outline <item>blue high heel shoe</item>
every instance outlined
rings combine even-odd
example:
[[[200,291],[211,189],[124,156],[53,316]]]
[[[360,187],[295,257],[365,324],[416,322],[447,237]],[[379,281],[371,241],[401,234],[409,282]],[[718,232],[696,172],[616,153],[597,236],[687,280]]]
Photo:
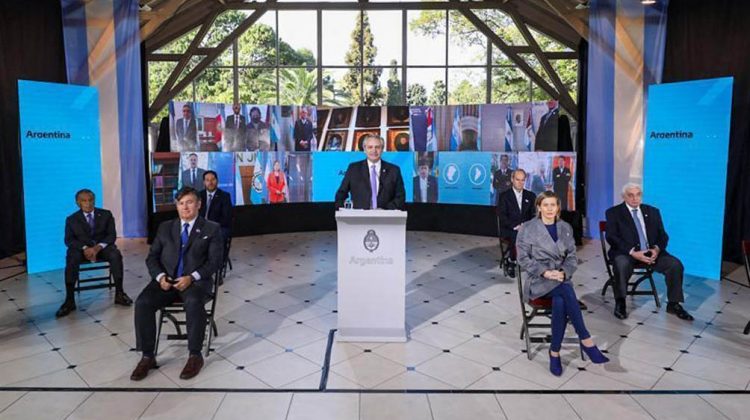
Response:
[[[589,347],[584,346],[582,343],[580,345],[582,353],[585,353],[591,361],[592,363],[597,364],[607,363],[610,359],[605,356],[598,348],[596,345]]]
[[[563,371],[561,360],[560,356],[552,356],[550,352],[549,356],[550,358],[550,371],[553,375],[558,376],[558,377],[562,375]]]

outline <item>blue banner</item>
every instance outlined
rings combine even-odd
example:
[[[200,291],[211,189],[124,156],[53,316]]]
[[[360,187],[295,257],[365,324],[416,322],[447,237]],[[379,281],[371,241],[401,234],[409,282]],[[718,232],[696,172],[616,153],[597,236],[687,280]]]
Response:
[[[439,167],[440,179],[438,179],[440,203],[490,205],[492,180],[491,167],[492,153],[476,152],[444,152],[439,154]]]
[[[669,238],[669,252],[682,260],[687,274],[719,280],[720,274],[731,109],[733,77],[694,81],[650,86],[647,125],[645,140],[644,183],[644,202],[659,207]]]
[[[75,192],[86,187],[95,193],[97,207],[101,207],[102,185],[98,93],[96,88],[80,86],[19,80],[18,86],[26,232],[26,242],[28,273],[34,273],[63,268],[65,263],[64,225],[66,217],[78,209],[75,200]]]

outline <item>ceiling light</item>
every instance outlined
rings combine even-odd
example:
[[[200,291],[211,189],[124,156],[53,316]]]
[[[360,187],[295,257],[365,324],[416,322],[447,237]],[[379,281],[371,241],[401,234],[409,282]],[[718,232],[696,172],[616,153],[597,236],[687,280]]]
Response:
[[[644,5],[652,5],[656,3],[656,0],[641,0],[641,3]]]

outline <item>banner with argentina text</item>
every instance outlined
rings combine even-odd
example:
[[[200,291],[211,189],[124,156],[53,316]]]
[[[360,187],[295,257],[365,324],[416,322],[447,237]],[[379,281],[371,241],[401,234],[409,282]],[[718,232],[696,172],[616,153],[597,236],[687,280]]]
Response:
[[[146,203],[140,57],[140,38],[137,0],[61,0],[68,83],[96,87],[99,93],[99,109],[102,174],[102,195],[97,204],[112,211],[115,217],[118,236],[137,237],[146,235]]]
[[[636,0],[591,0],[589,14],[589,39],[587,109],[586,186],[586,213],[588,221],[588,236],[598,237],[598,221],[603,220],[606,209],[621,201],[620,190],[623,185],[629,182],[643,183],[643,160],[644,128],[647,103],[647,86],[661,82],[666,34],[668,0],[658,0],[655,4],[645,5]]]

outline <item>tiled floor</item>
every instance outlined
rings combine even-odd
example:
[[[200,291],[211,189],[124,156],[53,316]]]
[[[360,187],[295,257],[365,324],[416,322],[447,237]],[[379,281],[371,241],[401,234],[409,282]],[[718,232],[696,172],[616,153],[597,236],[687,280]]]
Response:
[[[530,362],[519,339],[520,311],[516,282],[502,276],[496,265],[497,242],[491,238],[424,232],[407,233],[407,320],[410,336],[408,343],[333,343],[325,392],[319,392],[330,330],[336,328],[336,255],[334,231],[235,238],[232,253],[234,267],[221,290],[217,310],[219,334],[201,375],[187,382],[178,378],[187,355],[185,342],[163,342],[158,357],[160,368],[136,385],[128,378],[140,355],[134,352],[133,308],[114,307],[110,291],[86,291],[78,297],[78,311],[60,320],[53,316],[63,297],[62,271],[20,277],[0,282],[0,418],[100,418],[103,412],[110,418],[341,418],[575,418],[750,418],[750,399],[747,394],[713,394],[709,391],[750,391],[750,337],[740,334],[750,314],[750,290],[732,283],[686,278],[686,306],[697,318],[689,324],[656,309],[652,299],[641,296],[629,301],[630,318],[622,322],[612,317],[612,297],[599,294],[606,277],[598,242],[592,241],[579,250],[580,266],[574,280],[579,298],[587,304],[586,323],[600,347],[607,350],[613,362],[602,366],[581,361],[576,344],[563,346],[565,373],[559,378],[549,375],[545,345],[535,348]],[[127,291],[134,299],[148,280],[144,262],[147,246],[141,239],[120,242],[125,258]],[[579,391],[637,391],[625,394],[570,392]],[[688,390],[690,394],[652,393],[659,391]],[[664,301],[664,282],[657,276],[657,285]]]

